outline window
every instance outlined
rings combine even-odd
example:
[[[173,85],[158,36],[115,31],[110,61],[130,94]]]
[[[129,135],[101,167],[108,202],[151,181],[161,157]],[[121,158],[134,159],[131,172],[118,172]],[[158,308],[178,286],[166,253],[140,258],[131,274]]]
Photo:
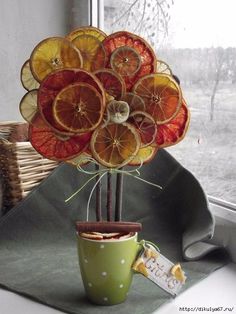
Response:
[[[172,154],[197,177],[209,195],[218,198],[234,203],[236,202],[236,192],[235,188],[236,178],[236,126],[235,122],[236,116],[235,106],[236,100],[236,39],[233,31],[236,27],[236,22],[234,18],[234,0],[228,0],[224,4],[220,1],[206,0],[179,1],[175,0],[130,0],[116,1],[104,0],[104,29],[108,34],[115,31],[124,29],[141,35],[153,46],[158,57],[169,64],[172,70],[180,79],[184,97],[191,111],[191,119],[190,128],[184,140],[176,146],[171,147],[167,150]]]

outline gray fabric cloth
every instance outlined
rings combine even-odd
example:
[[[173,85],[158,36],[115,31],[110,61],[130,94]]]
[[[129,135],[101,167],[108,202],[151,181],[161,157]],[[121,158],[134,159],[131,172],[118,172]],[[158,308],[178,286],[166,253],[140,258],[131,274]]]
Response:
[[[93,183],[89,184],[75,197],[70,202],[65,204],[64,200],[80,187],[90,176],[79,173],[73,166],[62,164],[19,204],[0,220],[0,285],[5,288],[27,296],[33,299],[66,312],[76,314],[81,313],[111,313],[111,308],[90,304],[85,297],[80,275],[77,257],[75,225],[75,220],[85,220],[87,199]],[[203,241],[212,237],[214,222],[209,210],[205,195],[197,180],[173,158],[166,151],[161,150],[153,162],[142,167],[141,173],[142,178],[163,186],[163,191],[152,186],[125,175],[123,214],[123,220],[142,222],[143,229],[138,238],[155,242],[160,248],[162,253],[174,262],[181,262],[188,277],[184,290],[205,277],[211,272],[228,262],[228,256],[214,246]],[[131,290],[126,302],[112,307],[112,313],[129,313],[146,314],[151,313],[171,298],[168,294],[140,275],[135,275]],[[90,220],[95,219],[91,209]]]

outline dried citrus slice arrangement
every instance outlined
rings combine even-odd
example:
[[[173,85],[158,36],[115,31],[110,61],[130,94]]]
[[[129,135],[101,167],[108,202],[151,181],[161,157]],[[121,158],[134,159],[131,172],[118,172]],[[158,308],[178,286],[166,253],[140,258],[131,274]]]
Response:
[[[111,174],[117,174],[115,220],[121,220],[122,177],[128,174],[138,179],[140,173],[134,168],[141,168],[144,164],[149,163],[160,149],[177,143],[184,138],[189,125],[190,115],[180,87],[167,63],[158,59],[152,48],[146,40],[135,34],[124,31],[117,32],[107,36],[103,31],[97,28],[88,26],[75,29],[65,37],[52,37],[42,40],[32,51],[29,59],[24,64],[21,71],[21,81],[24,88],[28,91],[20,103],[20,111],[24,119],[29,122],[29,137],[33,147],[45,158],[66,162],[87,174],[83,167],[88,163],[94,164],[95,169],[92,173],[95,180],[95,185],[91,191],[97,190],[96,217],[99,222],[101,218],[101,194],[100,181],[107,173],[107,219],[110,223],[112,219]],[[140,226],[132,225],[132,231],[140,231]],[[106,229],[113,233],[114,223],[111,228],[106,224]],[[125,165],[133,166],[132,170],[126,170]]]

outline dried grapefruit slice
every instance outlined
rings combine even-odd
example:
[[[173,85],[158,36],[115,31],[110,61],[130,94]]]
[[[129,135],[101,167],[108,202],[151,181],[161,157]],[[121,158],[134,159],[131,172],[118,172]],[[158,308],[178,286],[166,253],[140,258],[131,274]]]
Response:
[[[55,119],[58,124],[69,132],[76,133],[83,133],[91,131],[95,129],[101,122],[103,117],[104,105],[102,97],[99,93],[94,87],[89,85],[85,83],[75,83],[66,87],[59,92],[56,97],[53,104],[53,114]]]
[[[137,52],[132,48],[127,46],[123,46],[114,50],[114,51],[111,56],[110,63],[113,70],[122,76],[131,76],[137,73],[141,66],[141,58]]]
[[[91,151],[94,157],[98,162],[104,166],[112,168],[118,168],[123,166],[129,162],[137,153],[139,149],[140,145],[140,138],[138,133],[134,127],[130,124],[126,122],[122,124],[111,124],[105,125],[95,130],[92,136],[90,144]]]
[[[105,105],[105,92],[100,82],[95,75],[84,70],[80,69],[63,69],[54,72],[48,75],[42,82],[39,89],[38,96],[38,106],[42,116],[48,124],[48,125],[52,127],[55,131],[68,134],[68,131],[60,126],[55,120],[53,114],[53,104],[54,100],[59,92],[64,88],[69,85],[75,83],[83,82],[88,84],[93,87],[101,94],[104,103]]]
[[[99,69],[104,68],[106,59],[105,50],[103,46],[99,40],[94,36],[93,35],[83,34],[85,35],[80,35],[73,39],[72,43],[78,48],[82,56],[83,62],[83,68],[88,71],[94,71]]]
[[[107,35],[104,32],[97,28],[92,26],[84,26],[75,29],[66,36],[67,39],[71,41],[72,41],[77,37],[81,35],[91,35],[97,38],[100,42],[104,40]]]
[[[172,77],[166,74],[159,73],[155,73],[143,77],[136,83],[133,89],[133,92],[141,97],[145,101],[146,110],[155,120],[157,124],[163,124],[169,122],[176,115],[180,108],[182,101],[182,93],[180,87]]]
[[[83,135],[69,136],[65,136],[58,133],[53,132],[51,128],[44,122],[42,118],[38,117],[37,121],[39,126],[37,128],[36,120],[29,128],[29,138],[32,145],[38,153],[46,158],[54,160],[63,161],[74,157],[79,154],[85,150],[89,142],[91,137],[91,133],[81,134]],[[41,126],[44,124],[44,127]]]
[[[102,69],[94,72],[95,75],[99,80],[103,86],[106,92],[113,97],[118,100],[125,94],[125,83],[123,79],[117,73],[110,69]]]
[[[159,73],[164,73],[172,76],[172,71],[168,64],[165,62],[161,60],[157,60],[157,70],[155,70]]]
[[[145,104],[142,98],[139,96],[133,93],[131,93],[129,92],[124,95],[121,100],[127,102],[130,108],[130,113],[134,111],[145,111]]]
[[[148,146],[154,142],[156,137],[157,131],[157,126],[154,119],[153,120],[152,116],[145,112],[141,111],[135,111],[131,113],[129,117],[128,122],[135,126],[140,135],[141,141],[141,147],[143,147]]]
[[[130,161],[128,165],[133,166],[137,166],[145,164],[151,161],[155,156],[157,152],[158,148],[156,145],[148,145],[150,146],[142,147],[140,148],[136,156]]]
[[[128,91],[130,91],[135,82],[141,77],[148,74],[155,72],[156,68],[156,57],[154,52],[150,45],[142,38],[134,34],[124,31],[120,31],[112,34],[106,37],[103,41],[103,45],[105,49],[106,53],[107,59],[106,67],[111,67],[110,61],[113,53],[116,49],[120,47],[127,46],[130,48],[134,49],[136,53],[140,56],[141,60],[141,64],[139,69],[134,75],[125,77],[126,87]]]
[[[39,85],[39,83],[34,77],[31,71],[30,66],[29,60],[27,60],[23,65],[21,69],[21,75],[20,73],[21,82],[24,88],[29,91],[34,89],[38,89]]]
[[[52,37],[45,39],[38,44],[34,49],[31,55],[30,60],[30,64],[31,70],[36,80],[40,82],[50,73],[58,69],[65,68],[81,68],[83,65],[82,57],[79,50],[68,40],[64,38],[60,37]]]
[[[38,89],[34,89],[25,94],[21,100],[19,106],[20,112],[22,116],[27,122],[32,123],[33,120],[38,111],[37,100]]]
[[[189,126],[190,118],[190,113],[186,105],[185,101],[183,101],[182,105],[177,115],[168,123],[163,125],[159,125],[158,128],[157,133],[156,142],[159,147],[165,147],[177,144],[179,142],[184,138]]]

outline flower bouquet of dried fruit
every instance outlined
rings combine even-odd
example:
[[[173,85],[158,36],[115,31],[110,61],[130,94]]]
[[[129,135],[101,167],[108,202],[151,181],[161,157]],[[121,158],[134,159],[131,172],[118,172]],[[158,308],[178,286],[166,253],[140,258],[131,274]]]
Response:
[[[25,120],[29,122],[29,139],[35,150],[48,159],[67,162],[90,175],[88,182],[95,180],[88,202],[88,209],[92,194],[96,189],[96,222],[90,222],[87,214],[87,221],[77,222],[78,242],[81,271],[86,291],[91,301],[100,304],[114,304],[122,302],[125,298],[131,282],[132,274],[131,267],[140,248],[136,233],[142,229],[139,223],[122,221],[122,187],[124,174],[153,185],[158,186],[141,178],[138,169],[152,160],[160,148],[176,144],[184,137],[189,124],[189,112],[179,85],[167,64],[157,58],[152,48],[143,38],[125,31],[116,32],[108,36],[99,29],[92,27],[79,27],[64,38],[52,37],[41,41],[33,50],[29,59],[24,63],[21,73],[22,84],[28,91],[20,103],[20,111]],[[101,195],[101,181],[107,177],[107,194],[106,219],[102,216]],[[94,171],[88,172],[82,167],[88,163],[94,164]],[[112,176],[116,176],[115,193],[113,193]],[[111,207],[115,197],[115,210]],[[82,190],[83,186],[72,197]],[[128,171],[124,166],[129,166]]]

